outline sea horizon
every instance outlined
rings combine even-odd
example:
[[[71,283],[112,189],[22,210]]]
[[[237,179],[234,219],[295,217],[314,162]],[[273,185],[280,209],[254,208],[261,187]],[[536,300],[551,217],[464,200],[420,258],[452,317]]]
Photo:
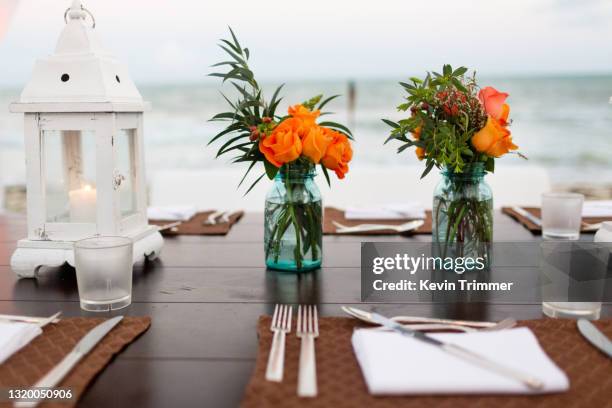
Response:
[[[518,166],[526,164],[543,167],[548,171],[553,184],[612,184],[612,157],[607,154],[612,148],[612,107],[609,103],[612,92],[612,74],[597,73],[549,74],[528,74],[478,76],[482,86],[490,85],[509,93],[513,137],[521,152],[530,159],[526,162],[515,155],[498,160],[498,166]],[[206,147],[207,143],[222,124],[207,121],[216,113],[227,109],[219,91],[232,95],[234,91],[229,83],[222,87],[219,79],[203,76],[200,82],[137,84],[143,97],[152,103],[153,109],[145,114],[145,143],[147,168],[156,170],[221,168],[227,165],[227,160],[215,160],[216,145]],[[406,114],[395,110],[405,94],[397,82],[403,78],[367,79],[312,79],[261,80],[265,92],[271,94],[276,86],[284,83],[284,98],[280,110],[323,92],[327,95],[346,95],[349,82],[354,84],[356,92],[355,112],[350,114],[345,96],[340,97],[328,106],[337,121],[349,123],[356,138],[354,166],[386,166],[419,163],[411,150],[397,156],[394,143],[383,146],[389,130],[381,118],[399,119]],[[20,87],[0,86],[0,135],[0,184],[19,184],[25,182],[25,166],[23,162],[23,127],[21,115],[8,113],[8,104],[19,97]]]

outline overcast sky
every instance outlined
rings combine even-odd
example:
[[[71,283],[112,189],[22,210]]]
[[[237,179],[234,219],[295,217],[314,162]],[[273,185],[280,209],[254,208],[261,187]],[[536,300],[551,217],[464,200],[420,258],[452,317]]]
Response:
[[[209,65],[222,59],[222,54],[216,47],[217,38],[228,35],[226,25],[231,25],[253,53],[252,62],[258,76],[265,79],[378,78],[395,78],[436,68],[446,62],[476,68],[481,75],[612,72],[612,0],[378,0],[374,1],[316,0],[301,1],[279,0],[84,0],[85,6],[93,12],[97,21],[96,31],[106,46],[129,65],[134,81],[141,83],[202,81]],[[63,25],[63,13],[70,0],[0,0],[0,38],[0,68],[0,85],[21,86],[29,77],[34,60],[52,52]],[[17,7],[6,28],[7,7],[16,2]]]

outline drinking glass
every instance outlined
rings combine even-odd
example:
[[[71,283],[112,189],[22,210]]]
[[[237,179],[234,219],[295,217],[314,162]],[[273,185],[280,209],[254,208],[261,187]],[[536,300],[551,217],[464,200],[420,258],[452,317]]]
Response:
[[[582,219],[582,209],[584,198],[583,194],[571,193],[547,193],[542,196],[542,235],[544,239],[561,240],[578,240],[580,236],[580,230]]]
[[[586,242],[543,241],[540,246],[541,252],[540,264],[542,299],[542,310],[545,315],[555,318],[577,318],[596,319],[600,317],[610,253],[609,248],[598,243]]]
[[[97,236],[75,242],[75,263],[78,289],[81,308],[88,311],[105,311],[121,309],[131,304],[133,256],[133,244],[131,239],[123,237],[109,236]]]

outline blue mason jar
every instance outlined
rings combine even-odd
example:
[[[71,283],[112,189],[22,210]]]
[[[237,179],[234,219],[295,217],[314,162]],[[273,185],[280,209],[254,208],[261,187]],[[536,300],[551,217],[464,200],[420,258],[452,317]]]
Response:
[[[442,178],[435,190],[434,194],[432,212],[432,238],[435,254],[444,258],[480,258],[487,269],[490,265],[491,259],[491,245],[493,241],[493,197],[491,189],[484,179],[486,171],[483,163],[478,163],[465,167],[461,173],[457,173],[450,169],[443,169]]]
[[[319,268],[322,262],[322,199],[320,191],[314,181],[315,171],[313,164],[291,163],[282,166],[276,176],[272,187],[266,196],[265,209],[265,234],[264,239],[266,263],[268,268],[284,271],[299,272],[307,271]]]

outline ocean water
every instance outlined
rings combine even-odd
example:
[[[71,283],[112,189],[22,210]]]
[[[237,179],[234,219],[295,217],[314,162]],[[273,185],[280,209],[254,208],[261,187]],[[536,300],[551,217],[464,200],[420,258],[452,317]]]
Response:
[[[480,78],[481,86],[491,85],[510,94],[512,133],[515,142],[529,159],[529,164],[546,167],[554,184],[577,183],[612,184],[612,105],[608,104],[612,93],[612,75],[607,76]],[[228,109],[219,92],[219,84],[203,78],[202,83],[175,85],[144,85],[139,88],[144,97],[152,103],[154,109],[145,116],[146,163],[148,169],[201,169],[228,166],[228,159],[215,160],[216,145],[206,147],[208,141],[220,128],[221,124],[208,122],[211,115]],[[346,97],[338,98],[327,107],[335,113],[330,119],[350,125],[356,138],[353,166],[384,166],[418,162],[411,151],[396,155],[396,144],[383,145],[389,129],[380,118],[400,119],[404,114],[396,111],[395,107],[402,102],[403,90],[394,80],[356,80],[356,108],[353,116],[348,113]],[[25,179],[22,127],[21,115],[8,113],[8,104],[18,98],[20,89],[0,89],[0,183],[22,183]],[[281,109],[285,111],[289,104],[297,103],[320,93],[328,95],[347,93],[348,81],[307,81],[286,83]],[[526,162],[515,155],[509,155],[497,161],[497,166],[521,166]],[[270,96],[276,84],[265,84],[266,91]],[[224,91],[233,96],[231,87],[225,86]]]

